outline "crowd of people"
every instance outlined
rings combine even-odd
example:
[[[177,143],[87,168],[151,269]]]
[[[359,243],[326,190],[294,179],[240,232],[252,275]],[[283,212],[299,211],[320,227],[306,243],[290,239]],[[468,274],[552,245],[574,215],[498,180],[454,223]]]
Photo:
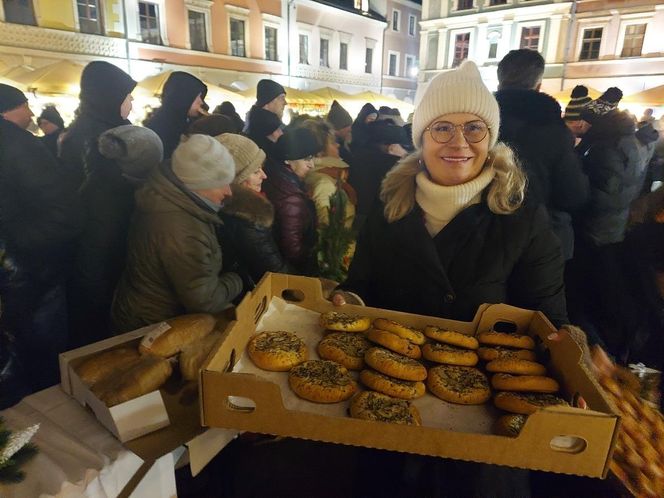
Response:
[[[576,87],[565,110],[541,89],[545,60],[535,50],[513,50],[498,64],[499,91],[490,93],[472,61],[432,78],[407,124],[396,109],[365,104],[355,119],[335,100],[324,117],[297,115],[285,126],[282,119],[289,95],[277,81],[264,79],[257,84],[256,101],[243,120],[229,101],[208,112],[205,84],[191,74],[174,71],[164,86],[160,107],[139,127],[128,122],[135,80],[119,68],[101,60],[88,64],[82,73],[80,103],[75,120],[66,128],[55,108],[46,107],[37,120],[45,136],[39,138],[26,130],[34,117],[23,92],[0,84],[0,295],[2,306],[0,345],[0,409],[58,381],[57,356],[60,352],[185,313],[218,313],[238,302],[267,271],[330,278],[325,269],[342,267],[331,300],[340,305],[351,300],[372,306],[468,321],[482,303],[506,303],[543,312],[557,328],[570,323],[582,326],[591,344],[622,362],[640,360],[661,368],[664,327],[664,144],[651,110],[640,120],[617,108],[623,92],[613,87],[593,101],[583,86]],[[372,475],[380,464],[396,470],[385,481],[385,491],[442,482],[471,471],[465,464],[455,467],[371,450],[365,470]],[[478,479],[454,481],[460,494],[503,483],[505,496],[528,496],[524,475],[485,466],[472,469]],[[265,476],[250,480],[242,473],[246,485],[271,487]],[[349,241],[334,251],[320,249],[332,239]]]

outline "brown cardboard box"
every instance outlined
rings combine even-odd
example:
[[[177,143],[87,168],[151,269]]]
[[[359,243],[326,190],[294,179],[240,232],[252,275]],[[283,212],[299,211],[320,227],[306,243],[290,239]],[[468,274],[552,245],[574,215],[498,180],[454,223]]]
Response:
[[[568,396],[578,393],[585,398],[592,410],[563,407],[548,408],[531,415],[517,438],[492,435],[488,428],[499,412],[489,405],[474,407],[447,404],[427,394],[419,406],[423,421],[423,426],[407,426],[353,419],[345,416],[347,404],[321,405],[300,400],[287,388],[287,374],[258,371],[245,358],[245,347],[271,303],[281,303],[279,297],[296,304],[303,313],[292,318],[291,324],[303,324],[312,314],[335,309],[331,303],[323,299],[319,280],[279,274],[267,274],[253,292],[246,296],[236,311],[236,320],[231,323],[224,338],[201,372],[201,414],[204,425],[390,450],[594,477],[605,477],[618,427],[618,419],[600,388],[580,365],[581,350],[568,335],[562,341],[552,342],[546,338],[555,330],[543,314],[504,305],[482,305],[472,323],[461,322],[361,306],[345,305],[342,311],[373,317],[388,317],[415,327],[436,325],[471,334],[491,329],[496,322],[508,322],[520,331],[539,338],[550,355],[550,369],[561,382]],[[305,338],[311,352],[316,344]]]

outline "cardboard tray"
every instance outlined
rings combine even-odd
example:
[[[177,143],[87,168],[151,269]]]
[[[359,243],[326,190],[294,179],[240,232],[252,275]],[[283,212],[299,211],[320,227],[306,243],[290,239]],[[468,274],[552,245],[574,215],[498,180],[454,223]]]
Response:
[[[283,397],[295,395],[261,375],[232,372],[273,297],[281,297],[306,309],[320,312],[337,309],[322,296],[320,282],[316,279],[278,274],[266,274],[254,291],[246,296],[236,310],[236,319],[230,324],[226,334],[201,371],[201,416],[203,425],[337,443],[539,470],[596,477],[606,476],[618,428],[619,419],[598,385],[581,365],[581,349],[569,335],[554,343],[547,338],[555,329],[543,314],[504,305],[483,305],[470,323],[345,304],[342,310],[351,314],[390,318],[418,328],[428,325],[438,325],[472,335],[492,329],[497,322],[507,322],[520,331],[538,338],[550,359],[549,369],[560,382],[568,396],[581,394],[593,410],[564,407],[553,407],[541,410],[529,417],[519,436],[512,438],[481,433],[462,432],[425,426],[405,426],[316,413],[319,406],[314,403],[306,411],[286,409]],[[238,405],[236,398],[251,400],[254,406]]]

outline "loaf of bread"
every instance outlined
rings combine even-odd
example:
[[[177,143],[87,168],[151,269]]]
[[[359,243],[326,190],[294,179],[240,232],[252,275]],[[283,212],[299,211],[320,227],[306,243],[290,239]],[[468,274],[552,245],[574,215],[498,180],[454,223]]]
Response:
[[[111,407],[138,397],[160,388],[170,376],[173,368],[168,360],[152,355],[145,355],[137,359],[121,370],[116,370],[111,374],[98,382],[92,387],[92,393],[108,406]]]
[[[139,351],[143,354],[149,354],[165,358],[173,356],[180,352],[188,345],[208,335],[214,329],[216,321],[212,315],[208,314],[189,314],[170,319],[157,325],[154,330],[144,336],[139,347]]]
[[[136,349],[124,347],[107,351],[90,357],[74,369],[83,382],[89,386],[92,386],[102,379],[106,377],[116,370],[122,370],[141,356]]]
[[[183,349],[180,355],[179,360],[180,370],[183,378],[187,380],[198,380],[199,371],[210,352],[222,335],[220,332],[213,332],[195,342],[190,344]]]

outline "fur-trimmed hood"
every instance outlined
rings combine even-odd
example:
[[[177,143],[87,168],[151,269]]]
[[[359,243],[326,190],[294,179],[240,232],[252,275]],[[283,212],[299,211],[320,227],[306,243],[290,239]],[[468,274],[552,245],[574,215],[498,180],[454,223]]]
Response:
[[[231,189],[233,194],[231,198],[225,201],[222,207],[221,212],[226,215],[237,217],[253,224],[259,225],[267,228],[271,228],[274,220],[274,208],[270,201],[263,195],[239,184],[232,184]]]

